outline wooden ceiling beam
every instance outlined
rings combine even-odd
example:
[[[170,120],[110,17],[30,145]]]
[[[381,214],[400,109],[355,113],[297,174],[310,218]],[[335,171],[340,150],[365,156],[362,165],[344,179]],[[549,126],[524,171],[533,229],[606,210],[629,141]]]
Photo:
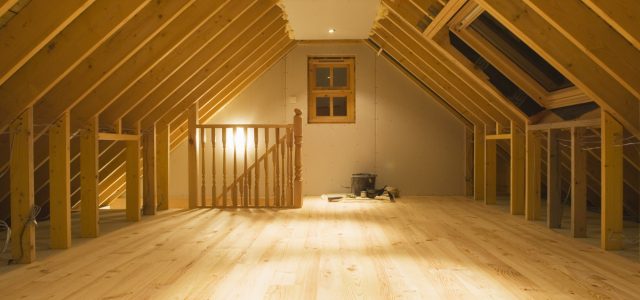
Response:
[[[633,134],[640,137],[640,102],[619,83],[579,48],[572,43],[550,24],[543,19],[539,14],[530,9],[522,1],[481,0],[477,0],[479,4],[501,23],[594,100],[599,105],[609,112]]]
[[[72,0],[64,1],[52,6],[50,1],[36,1],[32,1],[7,23],[4,27],[0,28],[0,47],[0,80],[0,84],[4,83],[7,79],[62,30],[81,13],[92,4],[95,0]],[[4,5],[11,4],[11,0]]]
[[[412,43],[413,48],[399,41],[398,36],[403,37],[400,32],[392,33],[388,31],[386,26],[382,25],[374,29],[375,34],[384,40],[398,50],[402,52],[404,57],[416,64],[439,88],[445,90],[447,94],[451,96],[456,102],[467,110],[472,112],[487,128],[496,128],[496,122],[492,117],[475,105],[471,99],[455,85],[448,81],[446,76],[451,74],[443,73],[439,73],[444,70],[434,69],[433,61],[429,61],[430,56],[425,50]],[[393,27],[387,22],[381,19],[380,23],[390,27]],[[437,89],[433,86],[429,85],[433,89]],[[508,127],[508,119],[506,123]]]
[[[233,11],[234,15],[219,14],[222,7],[224,7],[225,1],[196,0],[194,4],[190,6],[174,19],[163,29],[124,62],[107,78],[103,81],[71,109],[71,129],[73,133],[89,119],[97,115],[112,103],[121,94],[154,66],[167,57],[171,55],[176,48],[184,43],[196,33],[202,31],[206,27],[218,29],[223,26],[214,26],[218,23],[228,23],[236,17],[239,12]],[[212,33],[208,30],[208,34],[215,34],[217,30]],[[199,36],[198,38],[208,38]]]
[[[84,11],[55,37],[49,43],[49,47],[42,48],[34,55],[18,70],[0,86],[0,104],[3,108],[3,112],[0,116],[0,130],[22,111],[33,104],[45,94],[84,59],[118,30],[146,5],[151,0],[134,0],[122,2],[109,0],[96,0],[96,2]]]
[[[582,0],[582,2],[590,8],[628,40],[633,46],[640,50],[640,26],[638,26],[638,16],[640,16],[640,6],[636,0]]]
[[[203,95],[209,91],[221,85],[230,78],[237,74],[243,64],[262,54],[261,52],[269,50],[280,41],[283,36],[286,36],[285,27],[286,23],[283,19],[278,19],[266,28],[259,32],[251,39],[238,39],[244,45],[237,51],[236,51],[225,60],[224,64],[216,64],[220,66],[213,72],[200,80],[198,84],[192,88],[177,102],[167,101],[160,106],[141,121],[141,127],[144,129],[151,127],[155,121],[160,121],[168,124],[195,102],[200,100]],[[228,55],[220,55],[223,57]]]
[[[116,99],[100,116],[102,126],[112,126],[116,121],[125,117],[129,120],[137,121],[141,119],[144,114],[150,111],[172,93],[183,82],[205,65],[214,56],[221,51],[235,38],[236,33],[245,29],[262,18],[261,16],[266,13],[275,13],[280,16],[280,11],[271,5],[271,10],[263,0],[253,5],[232,22],[222,29],[218,33],[207,38],[195,39],[178,48],[172,55],[155,66]],[[246,1],[233,1],[241,4]]]
[[[441,75],[444,80],[447,81],[455,88],[465,95],[467,107],[474,106],[488,115],[497,123],[504,128],[510,127],[510,121],[507,117],[480,94],[471,88],[464,79],[460,78],[457,74],[457,70],[450,68],[443,59],[442,55],[438,53],[434,46],[425,40],[423,36],[407,28],[406,23],[402,22],[396,14],[390,14],[389,17],[378,22],[383,28],[387,29],[394,37],[414,51],[419,57],[433,68],[433,71]]]
[[[410,71],[426,85],[428,86],[468,120],[475,126],[483,126],[484,122],[471,111],[465,107],[456,99],[432,79],[429,76],[429,72],[425,71],[424,67],[421,68],[421,64],[416,61],[410,60],[402,54],[411,52],[403,47],[396,48],[397,45],[392,45],[380,36],[375,34],[370,37],[379,45],[392,57]]]
[[[638,99],[640,99],[640,50],[632,45],[620,34],[588,7],[579,0],[565,0],[561,1],[549,0],[525,0],[524,2],[535,11],[601,67],[605,70]],[[640,2],[635,5],[640,7]],[[636,25],[640,27],[640,21]]]
[[[49,124],[56,120],[63,111],[71,108],[85,97],[96,87],[100,84],[129,58],[146,44],[192,4],[195,0],[187,1],[152,1],[137,14],[118,31],[83,61],[35,104],[35,118],[38,124]]]
[[[19,1],[17,0],[0,0],[0,16],[4,15],[7,12]]]
[[[256,23],[240,34],[234,37],[234,40],[220,52],[210,58],[205,65],[199,67],[198,71],[186,77],[188,79],[181,78],[179,85],[172,87],[172,92],[162,100],[154,103],[153,109],[140,112],[134,111],[123,118],[123,124],[131,124],[141,119],[143,129],[150,127],[153,123],[158,120],[175,106],[183,101],[209,78],[215,74],[217,75],[236,66],[232,62],[237,63],[240,51],[244,53],[250,50],[255,50],[261,42],[259,38],[265,35],[265,29],[274,30],[274,26],[277,28],[283,26],[284,22],[279,14],[275,16],[265,16],[260,22]],[[260,25],[264,25],[265,27],[259,27]]]

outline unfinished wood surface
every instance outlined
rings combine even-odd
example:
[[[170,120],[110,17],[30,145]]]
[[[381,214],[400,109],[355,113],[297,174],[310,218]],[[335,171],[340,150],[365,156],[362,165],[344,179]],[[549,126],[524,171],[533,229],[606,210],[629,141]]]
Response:
[[[587,215],[587,190],[586,153],[583,149],[583,144],[584,128],[571,128],[571,185],[570,189],[571,195],[571,231],[573,237],[586,237],[587,231]]]
[[[157,193],[157,173],[156,138],[157,138],[155,125],[151,130],[142,134],[142,143],[143,153],[142,157],[143,165],[143,187],[142,185],[143,213],[146,215],[155,215],[158,206]]]
[[[29,263],[35,260],[35,223],[33,223],[32,212],[34,205],[34,191],[33,172],[34,168],[33,157],[33,110],[30,108],[25,111],[15,120],[11,123],[10,128],[11,149],[10,150],[10,163],[11,171],[10,175],[11,207],[11,227],[12,231],[11,244],[11,251],[14,261],[18,263]]]
[[[526,179],[525,216],[526,220],[536,220],[540,218],[541,214],[541,190],[541,151],[540,138],[534,131],[527,131],[526,138]]]
[[[189,124],[188,129],[189,136],[188,137],[188,186],[189,208],[195,208],[197,205],[197,200],[198,194],[197,185],[198,181],[197,177],[198,171],[197,167],[198,163],[196,144],[197,136],[197,130],[196,125],[198,121],[198,106],[196,102],[187,111]]]
[[[130,221],[139,221],[141,218],[141,198],[140,175],[140,140],[135,141],[127,141],[126,144],[126,218]]]
[[[484,201],[484,189],[485,185],[484,180],[484,136],[485,134],[483,125],[475,125],[474,128],[474,199],[477,201]]]
[[[496,204],[496,179],[497,171],[496,173],[497,164],[496,141],[495,139],[485,139],[485,173],[484,178],[485,182],[484,199],[485,204]]]
[[[67,111],[63,116],[52,125],[49,130],[49,185],[50,199],[49,203],[50,207],[50,247],[56,249],[64,249],[71,247],[71,221],[70,217],[71,210],[70,203],[71,199],[70,192],[70,121],[69,114]]]
[[[601,118],[601,195],[601,248],[608,250],[618,250],[623,248],[623,237],[622,233],[623,225],[623,169],[622,146],[624,137],[622,125],[614,119],[612,115],[603,110]]]
[[[211,136],[210,136],[212,147],[211,157],[212,165],[211,171],[212,181],[212,207],[215,207],[214,208],[218,206],[217,199],[217,189],[216,176],[217,172],[216,165],[216,145],[217,143],[216,130],[217,129],[213,128],[210,130]]]
[[[512,215],[523,215],[525,211],[525,158],[526,154],[525,143],[525,134],[512,125],[511,130],[510,157],[510,211]]]
[[[169,208],[169,159],[170,153],[169,148],[170,142],[169,138],[170,130],[168,124],[158,123],[156,126],[156,175],[157,191],[156,191],[158,210],[165,210]]]
[[[559,228],[561,225],[563,210],[561,187],[561,159],[559,139],[559,131],[552,129],[548,131],[547,144],[547,170],[546,174],[547,180],[547,225],[551,228]]]
[[[98,172],[99,168],[98,161],[98,118],[94,117],[85,127],[81,132],[80,139],[81,164],[80,168],[81,184],[81,235],[84,237],[97,237],[99,233],[98,221],[99,217],[98,212],[99,190],[98,185],[99,179]]]
[[[145,299],[354,299],[608,299],[635,299],[640,292],[640,263],[549,230],[542,223],[525,222],[522,218],[511,216],[498,206],[487,206],[459,197],[402,197],[395,204],[366,201],[358,203],[328,203],[316,198],[305,198],[305,208],[297,210],[213,210],[169,211],[120,229],[98,239],[82,241],[83,245],[64,251],[42,251],[46,257],[28,266],[0,267],[0,299],[37,298],[111,299],[116,298]]]

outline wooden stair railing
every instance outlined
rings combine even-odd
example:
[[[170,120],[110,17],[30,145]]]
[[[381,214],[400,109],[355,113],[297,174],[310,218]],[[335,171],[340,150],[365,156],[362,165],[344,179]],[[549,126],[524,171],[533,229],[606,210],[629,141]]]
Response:
[[[196,107],[192,107],[189,116],[189,141],[188,145],[189,177],[189,207],[234,208],[262,207],[269,208],[300,208],[302,204],[301,164],[302,126],[301,111],[296,109],[293,124],[197,124]],[[269,142],[273,138],[274,143]]]

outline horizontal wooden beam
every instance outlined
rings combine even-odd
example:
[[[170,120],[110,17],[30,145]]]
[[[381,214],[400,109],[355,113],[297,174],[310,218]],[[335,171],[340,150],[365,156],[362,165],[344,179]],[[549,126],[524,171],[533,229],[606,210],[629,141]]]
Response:
[[[530,125],[527,128],[528,131],[546,130],[553,129],[568,129],[578,127],[600,127],[600,118],[596,119],[577,120],[557,122],[536,124]]]
[[[140,136],[136,135],[120,134],[108,133],[98,133],[98,140],[123,141],[138,141]]]
[[[198,128],[246,128],[291,128],[294,126],[291,124],[200,124],[195,126]]]
[[[485,139],[490,140],[507,140],[511,139],[511,134],[496,134],[494,135],[486,135]]]

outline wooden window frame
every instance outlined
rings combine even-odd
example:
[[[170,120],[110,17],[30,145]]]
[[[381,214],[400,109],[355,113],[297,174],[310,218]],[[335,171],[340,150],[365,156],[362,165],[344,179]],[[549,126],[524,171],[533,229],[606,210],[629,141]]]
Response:
[[[510,59],[477,32],[469,28],[470,24],[474,22],[485,10],[475,2],[469,1],[450,21],[444,28],[451,31],[471,47],[479,54],[507,77],[522,90],[539,104],[547,109],[550,109],[584,103],[592,101],[588,96],[575,86],[563,89],[557,91],[549,92]]]
[[[355,123],[355,57],[308,57],[308,123]],[[337,66],[347,66],[348,70],[348,86],[340,89],[332,88],[324,88],[316,86],[316,71],[317,66],[330,67],[330,86],[333,86],[333,69]],[[330,97],[330,116],[317,116],[316,111],[316,101],[317,97]],[[333,116],[333,97],[346,97],[346,108],[347,112],[346,116]]]

